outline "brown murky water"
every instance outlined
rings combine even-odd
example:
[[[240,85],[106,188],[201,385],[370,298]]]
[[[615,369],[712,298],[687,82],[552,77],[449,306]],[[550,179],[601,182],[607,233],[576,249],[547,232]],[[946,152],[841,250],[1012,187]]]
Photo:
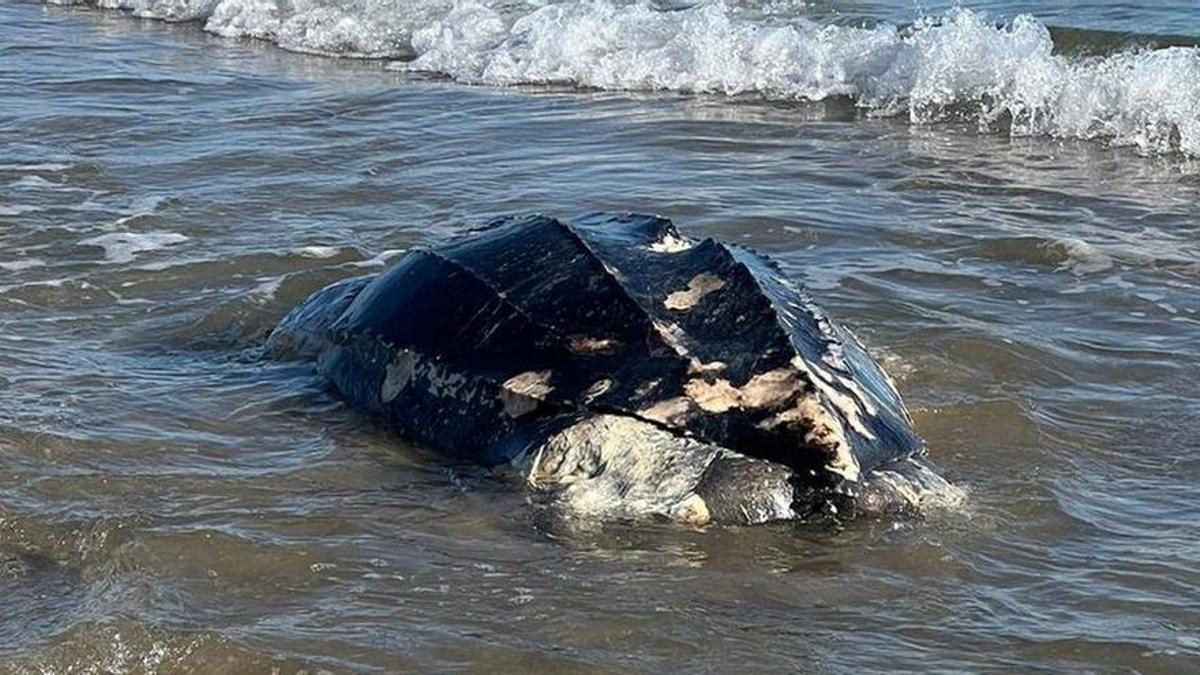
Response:
[[[114,14],[5,3],[0,9],[0,523],[0,672],[206,672],[420,670],[624,671],[699,670],[1054,670],[1188,672],[1200,665],[1200,201],[1197,166],[1177,156],[1148,157],[1099,143],[1009,138],[951,124],[923,126],[857,115],[849,104],[762,104],[701,97],[494,89],[415,79],[371,63],[323,59]],[[918,522],[861,523],[839,530],[785,526],[694,531],[668,525],[547,522],[510,486],[473,467],[451,464],[382,432],[332,398],[306,366],[256,359],[261,336],[294,302],[329,280],[377,268],[396,251],[450,235],[495,214],[535,210],[566,215],[597,209],[653,211],[673,217],[687,232],[744,241],[770,253],[873,348],[898,380],[937,461],[971,494],[965,507]]]

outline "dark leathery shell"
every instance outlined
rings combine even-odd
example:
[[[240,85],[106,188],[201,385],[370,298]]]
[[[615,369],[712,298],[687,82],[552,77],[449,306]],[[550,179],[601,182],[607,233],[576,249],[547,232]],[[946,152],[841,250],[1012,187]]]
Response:
[[[748,455],[782,463],[826,483],[855,478],[882,462],[922,452],[923,446],[890,382],[856,339],[821,313],[808,296],[759,254],[710,239],[696,242],[682,238],[668,220],[656,216],[596,214],[566,222],[542,216],[505,217],[462,239],[408,253],[398,264],[368,283],[330,329],[330,348],[319,357],[320,368],[350,400],[383,413],[413,438],[452,453],[489,461],[504,461],[503,439],[547,417],[602,412],[631,415]]]

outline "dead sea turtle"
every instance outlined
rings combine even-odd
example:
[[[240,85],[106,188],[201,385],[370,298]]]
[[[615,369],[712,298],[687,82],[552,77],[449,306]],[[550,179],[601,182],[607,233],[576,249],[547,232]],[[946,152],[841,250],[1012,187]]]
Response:
[[[854,512],[876,513],[914,508],[925,494],[947,484],[920,459],[926,449],[892,383],[855,337],[825,316],[769,259],[742,247],[684,238],[666,218],[629,214],[596,214],[568,221],[537,215],[497,219],[467,237],[410,252],[383,274],[346,280],[318,291],[290,312],[268,339],[268,351],[280,356],[316,359],[318,370],[350,403],[381,415],[406,437],[447,454],[497,466],[516,467],[529,487],[578,512],[612,516],[656,514],[687,522],[755,523]]]

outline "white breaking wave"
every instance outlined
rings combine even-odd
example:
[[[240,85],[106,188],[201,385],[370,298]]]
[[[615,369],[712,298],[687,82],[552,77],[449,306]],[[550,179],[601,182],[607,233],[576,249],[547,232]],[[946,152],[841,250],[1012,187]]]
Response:
[[[1026,14],[1000,25],[978,12],[963,9],[904,28],[886,24],[871,28],[820,24],[798,15],[766,14],[718,1],[667,11],[645,1],[571,0],[561,2],[489,0],[97,0],[101,6],[129,8],[139,15],[172,20],[203,19],[206,30],[225,36],[249,36],[269,40],[287,49],[348,56],[397,58],[394,68],[438,73],[463,82],[495,85],[562,84],[613,90],[665,91],[757,96],[769,100],[816,100],[846,96],[871,114],[906,117],[916,124],[950,119],[972,119],[981,129],[1069,139],[1097,139],[1155,154],[1200,155],[1200,49],[1180,47],[1124,51],[1094,58],[1057,55],[1047,26]]]
[[[79,245],[102,248],[105,253],[105,258],[108,263],[127,263],[133,261],[137,254],[161,249],[173,245],[188,241],[188,237],[181,234],[169,232],[149,232],[145,233],[123,232],[114,232],[79,241]]]
[[[1057,269],[1062,270],[1068,270],[1077,277],[1110,270],[1116,265],[1114,259],[1096,246],[1078,238],[1066,238],[1056,241],[1068,258]]]
[[[331,258],[341,253],[342,249],[336,246],[308,245],[293,251],[303,257],[320,259]]]

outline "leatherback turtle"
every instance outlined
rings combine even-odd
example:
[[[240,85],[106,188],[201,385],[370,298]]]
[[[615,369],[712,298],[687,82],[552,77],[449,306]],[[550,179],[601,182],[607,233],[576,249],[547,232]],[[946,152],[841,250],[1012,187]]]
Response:
[[[539,215],[500,218],[461,239],[411,251],[383,274],[342,280],[315,293],[288,314],[267,340],[268,351],[283,357],[315,358],[318,371],[352,404],[378,414],[406,437],[446,454],[498,467],[516,467],[529,487],[579,512],[623,517],[655,514],[690,523],[746,523],[911,509],[930,491],[948,485],[921,460],[926,451],[893,384],[855,336],[828,318],[770,259],[743,247],[683,237],[667,218],[629,214],[595,214],[567,221]]]

